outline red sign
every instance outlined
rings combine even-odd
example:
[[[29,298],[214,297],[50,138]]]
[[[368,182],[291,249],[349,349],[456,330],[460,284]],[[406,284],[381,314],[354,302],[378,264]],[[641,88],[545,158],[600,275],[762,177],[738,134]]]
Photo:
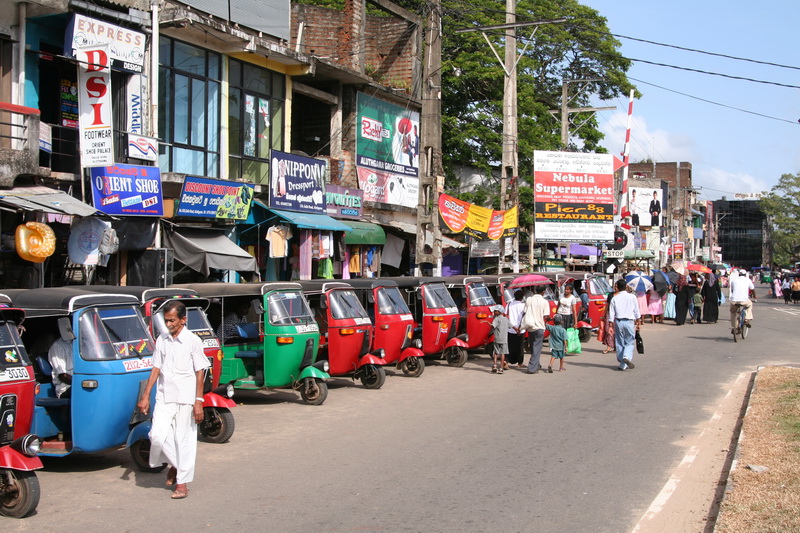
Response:
[[[684,242],[677,242],[672,244],[672,251],[673,259],[678,260],[682,260],[684,255]]]

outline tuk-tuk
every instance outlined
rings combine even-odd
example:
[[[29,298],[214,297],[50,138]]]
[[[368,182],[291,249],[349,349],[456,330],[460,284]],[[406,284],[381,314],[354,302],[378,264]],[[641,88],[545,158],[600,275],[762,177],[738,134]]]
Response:
[[[417,377],[423,373],[425,367],[422,350],[413,346],[415,322],[410,310],[396,282],[392,280],[368,278],[343,280],[354,289],[371,320],[374,328],[373,347],[384,350],[384,360],[386,364],[393,364],[406,375]]]
[[[417,325],[414,332],[414,346],[422,351],[425,357],[436,356],[444,358],[450,366],[460,367],[466,363],[468,356],[468,342],[466,334],[458,334],[460,318],[458,308],[445,285],[445,278],[423,277],[394,277],[389,279],[395,281],[403,294]]]
[[[446,285],[458,307],[463,320],[459,323],[459,334],[466,334],[467,350],[473,350],[487,346],[493,340],[492,329],[493,314],[491,309],[496,303],[482,277],[478,276],[458,275],[445,278]]]
[[[515,289],[510,288],[511,281],[524,274],[502,274],[498,275],[495,274],[491,275],[481,275],[484,282],[489,289],[492,296],[496,302],[505,308],[514,298]]]
[[[101,294],[83,286],[4,291],[12,300],[14,306],[26,312],[26,328],[21,337],[38,368],[32,431],[42,439],[40,456],[65,456],[75,452],[92,453],[123,446],[129,448],[135,465],[142,471],[158,472],[166,465],[150,468],[149,461],[151,417],[142,414],[136,407],[150,374],[155,345],[139,309],[139,302],[134,296],[117,294]],[[73,371],[69,397],[57,397],[52,381],[48,350],[60,338],[72,358]]]
[[[154,339],[168,332],[164,318],[163,306],[170,300],[179,300],[186,306],[187,318],[186,327],[201,339],[205,354],[211,366],[205,380],[203,398],[204,420],[198,426],[198,435],[201,440],[212,443],[226,443],[232,436],[235,429],[235,419],[230,410],[237,404],[232,400],[234,389],[230,384],[220,385],[222,353],[219,342],[209,322],[205,312],[209,304],[208,299],[199,297],[196,292],[188,289],[166,288],[152,288],[140,286],[91,286],[93,290],[132,295],[138,299],[146,322]]]
[[[579,332],[580,342],[586,342],[591,338],[592,332],[598,329],[605,311],[607,293],[611,291],[611,287],[605,277],[590,272],[568,271],[546,271],[534,273],[548,278],[553,281],[556,292],[549,292],[544,295],[551,305],[551,317],[555,314],[558,306],[558,300],[564,293],[564,288],[567,284],[571,285],[576,289],[580,288],[586,291],[589,297],[589,307],[586,313],[581,313],[581,304],[579,303],[578,319],[574,326]],[[580,300],[577,290],[573,294]]]
[[[21,519],[33,512],[38,504],[40,496],[39,482],[34,470],[43,468],[42,462],[37,456],[41,441],[30,432],[33,414],[35,388],[34,371],[26,350],[18,334],[18,330],[24,318],[24,311],[12,308],[11,298],[0,293],[0,515]]]
[[[327,361],[317,359],[319,340],[319,328],[298,283],[284,282],[263,282],[235,284],[217,282],[177,285],[173,287],[193,290],[200,296],[210,300],[209,314],[214,313],[222,321],[229,311],[244,299],[250,302],[250,311],[257,320],[238,325],[238,335],[226,338],[224,330],[220,339],[223,354],[219,382],[232,385],[237,389],[258,390],[290,387],[299,391],[304,402],[310,405],[321,405],[327,397],[328,389],[324,380],[329,378]]]
[[[368,313],[361,304],[353,288],[346,283],[323,280],[299,281],[319,326],[320,342],[320,358],[329,361],[331,376],[348,376],[360,380],[365,388],[378,389],[384,384],[386,375],[383,367],[384,363],[384,349],[373,349],[373,326]]]

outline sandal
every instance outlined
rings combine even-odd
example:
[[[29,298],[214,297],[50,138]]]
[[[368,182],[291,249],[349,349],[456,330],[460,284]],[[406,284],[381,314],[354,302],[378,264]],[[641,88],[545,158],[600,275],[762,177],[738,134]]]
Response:
[[[501,368],[500,368],[497,373],[499,374],[503,374],[504,372],[505,371]]]
[[[498,370],[496,365],[493,365],[491,371],[492,373],[496,373]]]
[[[171,499],[183,499],[187,497],[189,492],[188,487],[184,484],[177,484],[171,496]]]
[[[552,366],[548,366],[548,373],[553,373],[553,371]]]
[[[175,485],[176,483],[177,473],[177,469],[174,467],[172,467],[168,469],[167,476],[165,483],[166,487],[171,487]]]

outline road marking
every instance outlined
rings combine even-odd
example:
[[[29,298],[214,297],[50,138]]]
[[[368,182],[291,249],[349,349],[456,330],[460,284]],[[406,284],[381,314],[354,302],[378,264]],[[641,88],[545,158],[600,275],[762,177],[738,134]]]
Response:
[[[772,310],[788,314],[795,316],[799,316],[800,314],[800,310],[788,309],[786,309],[778,307],[771,307]]]
[[[670,498],[674,493],[685,474],[684,470],[690,467],[697,457],[699,451],[697,446],[692,446],[677,467],[678,471],[673,474],[653,501],[648,509],[634,529],[633,533],[639,532],[644,523],[654,518],[664,507]]]

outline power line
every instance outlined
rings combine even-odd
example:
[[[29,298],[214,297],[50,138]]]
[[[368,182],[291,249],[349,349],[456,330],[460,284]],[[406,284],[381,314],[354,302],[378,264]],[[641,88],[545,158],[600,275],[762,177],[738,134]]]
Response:
[[[645,60],[633,58],[625,58],[631,61],[681,70],[722,77],[758,83],[778,86],[790,88],[800,89],[800,86],[750,78],[740,76],[736,76],[698,69],[696,69]]]

